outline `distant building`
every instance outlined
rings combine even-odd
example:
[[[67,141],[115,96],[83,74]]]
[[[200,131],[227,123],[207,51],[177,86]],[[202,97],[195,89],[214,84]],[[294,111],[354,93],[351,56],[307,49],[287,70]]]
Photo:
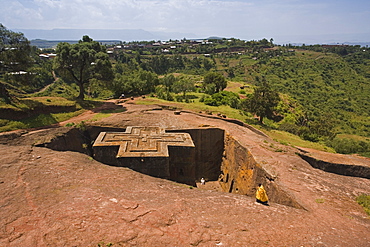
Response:
[[[43,53],[45,54],[41,54],[38,56],[42,59],[54,59],[57,55],[58,54],[50,53]]]
[[[23,71],[20,71],[16,72],[10,72],[7,74],[14,75],[21,75],[30,74],[27,72]]]
[[[107,50],[107,53],[110,58],[113,58],[114,54],[114,51],[112,50]]]

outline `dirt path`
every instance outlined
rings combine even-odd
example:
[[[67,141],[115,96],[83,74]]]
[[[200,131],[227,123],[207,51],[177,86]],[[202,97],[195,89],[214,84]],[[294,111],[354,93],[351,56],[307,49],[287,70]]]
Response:
[[[77,116],[71,118],[65,121],[60,122],[59,125],[60,126],[64,126],[69,123],[78,123],[92,119],[95,115],[103,111],[115,110],[116,109],[122,108],[122,105],[118,105],[116,104],[116,100],[107,100],[109,101],[105,101],[103,105],[98,107],[91,110],[88,110]]]

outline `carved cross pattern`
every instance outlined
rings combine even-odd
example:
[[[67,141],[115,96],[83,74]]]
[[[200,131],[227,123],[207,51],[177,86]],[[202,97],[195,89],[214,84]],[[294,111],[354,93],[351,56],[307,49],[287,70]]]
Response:
[[[159,127],[127,127],[125,132],[101,132],[95,141],[93,147],[102,146],[120,146],[116,158],[123,157],[169,157],[168,146],[175,146],[194,147],[191,137],[188,133],[166,133],[164,129]]]

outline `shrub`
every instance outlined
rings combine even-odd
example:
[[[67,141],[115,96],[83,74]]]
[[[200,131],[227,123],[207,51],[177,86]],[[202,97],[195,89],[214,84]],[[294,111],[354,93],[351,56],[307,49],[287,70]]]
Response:
[[[203,103],[204,101],[204,104],[212,106],[217,106],[221,105],[221,102],[219,102],[215,99],[211,97],[206,97],[208,98],[204,98]]]
[[[173,101],[174,99],[171,93],[162,85],[158,85],[157,87],[156,85],[155,92],[158,98],[163,99],[169,101]]]
[[[284,131],[297,135],[299,134],[299,126],[296,125],[291,123],[284,123],[280,125],[278,129]]]
[[[216,93],[208,97],[201,99],[206,105],[214,106],[227,105],[233,108],[238,109],[240,108],[240,99],[238,95],[232,92],[226,91],[221,91],[223,92]]]
[[[370,195],[362,194],[356,198],[356,202],[363,207],[364,207],[365,212],[369,215],[370,215]]]
[[[337,137],[332,140],[327,142],[326,144],[331,147],[334,148],[337,153],[348,154],[359,153],[363,153],[370,152],[370,144],[369,142],[361,141],[356,140],[347,138],[337,138]]]
[[[84,131],[86,131],[87,127],[85,123],[85,121],[81,121],[80,123],[76,124],[76,126],[79,130]]]
[[[175,101],[179,102],[183,102],[184,98],[184,96],[182,95],[175,95]]]
[[[320,139],[318,135],[314,133],[306,132],[304,132],[304,133],[300,135],[303,139],[309,141],[314,142],[318,142]]]

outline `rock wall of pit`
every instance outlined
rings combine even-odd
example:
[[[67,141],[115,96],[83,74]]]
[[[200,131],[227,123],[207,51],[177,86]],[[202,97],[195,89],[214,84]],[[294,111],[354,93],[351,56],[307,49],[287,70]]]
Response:
[[[256,189],[259,183],[263,184],[268,194],[269,201],[297,208],[302,208],[301,205],[296,202],[293,197],[288,194],[278,183],[272,176],[263,169],[262,165],[257,162],[250,151],[231,136],[226,134],[225,139],[225,148],[221,168],[221,173],[219,181],[222,188],[225,192],[241,194],[253,197],[255,196]]]
[[[306,161],[313,167],[328,172],[346,176],[360,177],[370,179],[370,167],[368,166],[356,164],[356,165],[345,164],[341,164],[328,162],[322,160],[318,160],[313,157],[311,157],[302,153],[298,153],[299,156]]]
[[[170,147],[170,164],[172,164],[170,168],[171,172],[171,180],[182,182],[188,184],[195,184],[194,182],[204,178],[208,181],[217,181],[220,174],[220,167],[222,160],[222,156],[224,149],[224,130],[216,128],[201,128],[197,129],[170,130],[166,132],[182,132],[190,134],[196,148],[190,150],[180,147]],[[176,166],[172,165],[176,163]]]

